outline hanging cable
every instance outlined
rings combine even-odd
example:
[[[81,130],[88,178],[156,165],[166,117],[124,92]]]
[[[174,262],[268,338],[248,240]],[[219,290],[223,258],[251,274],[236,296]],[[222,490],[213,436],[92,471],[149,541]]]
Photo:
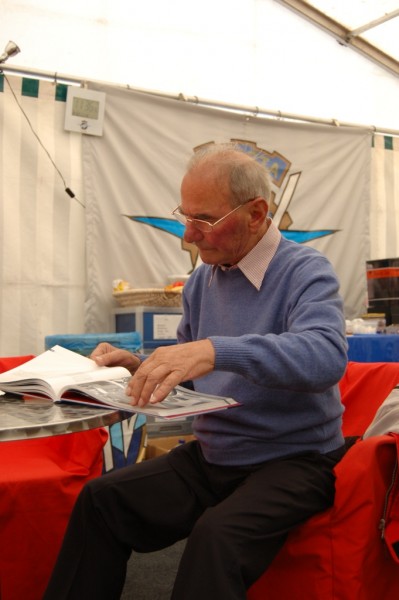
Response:
[[[76,196],[72,190],[67,186],[65,179],[63,175],[57,166],[49,152],[44,145],[38,135],[34,129],[30,120],[28,116],[24,110],[15,93],[6,75],[3,70],[2,74],[13,96],[16,103],[26,120],[33,134],[44,151],[47,155],[49,159],[62,181],[64,186],[64,190],[70,197],[74,199],[85,209],[85,206]]]

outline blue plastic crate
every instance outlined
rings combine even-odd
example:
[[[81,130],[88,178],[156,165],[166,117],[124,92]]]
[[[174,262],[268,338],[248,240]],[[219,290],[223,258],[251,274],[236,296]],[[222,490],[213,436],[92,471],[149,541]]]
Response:
[[[90,355],[91,353],[100,342],[107,342],[118,348],[126,349],[132,352],[136,352],[142,350],[142,336],[138,331],[132,331],[134,332],[93,334],[65,334],[49,335],[45,337],[45,349],[47,350],[55,345],[61,346],[70,350],[86,356]]]

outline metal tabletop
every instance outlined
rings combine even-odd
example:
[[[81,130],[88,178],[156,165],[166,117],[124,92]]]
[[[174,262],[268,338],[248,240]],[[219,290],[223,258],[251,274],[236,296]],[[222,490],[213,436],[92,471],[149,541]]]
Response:
[[[26,399],[7,394],[0,396],[0,441],[9,441],[45,437],[83,431],[113,424],[132,417],[132,413],[119,410],[93,407],[81,405],[64,403],[54,403],[50,400],[35,398]]]

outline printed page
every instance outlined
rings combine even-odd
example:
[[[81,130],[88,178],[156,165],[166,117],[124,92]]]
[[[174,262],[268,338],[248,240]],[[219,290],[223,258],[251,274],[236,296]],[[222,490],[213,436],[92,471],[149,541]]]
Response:
[[[64,394],[63,399],[70,402],[107,405],[114,408],[170,419],[223,409],[239,405],[236,401],[230,398],[220,397],[197,393],[178,386],[161,402],[154,404],[148,404],[144,407],[131,406],[129,397],[124,392],[129,378],[123,378],[119,380],[105,381],[96,381],[92,383],[87,383],[71,388]],[[87,398],[80,398],[77,394],[84,394]]]

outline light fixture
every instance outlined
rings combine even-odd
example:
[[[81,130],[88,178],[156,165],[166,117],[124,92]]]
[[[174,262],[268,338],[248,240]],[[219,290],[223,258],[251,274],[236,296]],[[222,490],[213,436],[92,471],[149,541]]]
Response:
[[[14,42],[10,41],[9,41],[5,48],[4,52],[0,55],[0,64],[5,62],[9,59],[7,58],[14,56],[20,52],[20,48]]]

